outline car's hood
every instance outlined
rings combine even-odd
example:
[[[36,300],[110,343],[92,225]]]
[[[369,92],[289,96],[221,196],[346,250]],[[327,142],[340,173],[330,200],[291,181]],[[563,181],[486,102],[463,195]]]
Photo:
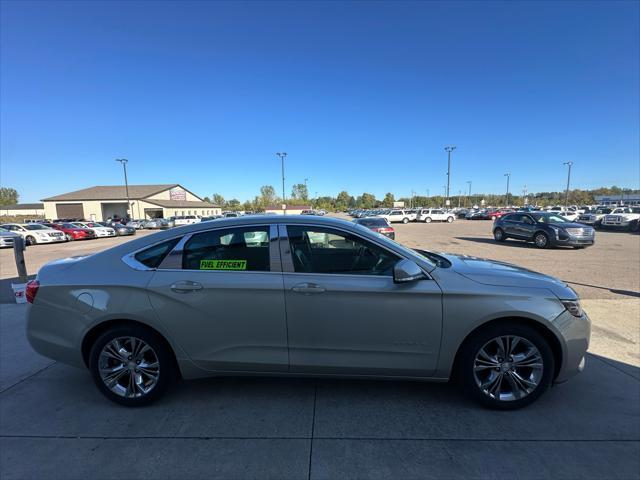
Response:
[[[558,298],[569,299],[578,297],[574,291],[564,282],[556,278],[504,262],[461,255],[443,254],[452,264],[454,271],[478,283],[489,285],[509,287],[540,288],[545,288],[553,292]]]

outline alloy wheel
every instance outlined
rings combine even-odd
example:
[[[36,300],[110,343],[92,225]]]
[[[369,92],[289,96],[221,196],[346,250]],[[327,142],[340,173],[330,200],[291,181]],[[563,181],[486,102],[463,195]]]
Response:
[[[120,397],[129,398],[138,398],[146,395],[157,385],[160,374],[160,364],[156,353],[151,346],[139,338],[130,336],[126,337],[119,337],[112,340],[103,347],[99,355],[98,366],[101,379],[109,390]]]
[[[535,236],[534,241],[536,246],[540,248],[543,248],[547,246],[548,240],[547,236],[542,233],[540,233]]]
[[[492,338],[476,354],[473,365],[473,373],[476,384],[483,394],[494,400],[509,402],[522,399],[531,394],[538,386],[542,380],[544,368],[543,358],[537,347],[527,339],[519,336],[509,335]]]

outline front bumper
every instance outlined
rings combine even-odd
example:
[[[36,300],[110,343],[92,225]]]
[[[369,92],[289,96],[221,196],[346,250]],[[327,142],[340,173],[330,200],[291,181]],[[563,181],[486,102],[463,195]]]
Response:
[[[584,311],[582,317],[575,317],[566,310],[551,322],[559,335],[562,353],[562,361],[555,379],[555,383],[561,383],[568,380],[582,371],[585,365],[585,356],[589,346],[591,331],[591,322],[588,316]]]
[[[64,235],[53,237],[48,236],[44,237],[46,236],[40,237],[39,235],[36,239],[36,243],[51,243],[62,242],[66,241],[66,239]]]

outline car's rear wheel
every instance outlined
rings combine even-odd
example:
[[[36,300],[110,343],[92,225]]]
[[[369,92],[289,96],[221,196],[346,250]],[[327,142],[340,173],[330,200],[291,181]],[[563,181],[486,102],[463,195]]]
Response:
[[[494,231],[494,238],[497,242],[501,242],[505,241],[506,237],[504,234],[503,230],[500,228],[496,228]]]
[[[534,235],[534,243],[536,247],[543,249],[548,247],[549,245],[549,239],[547,235],[543,232],[539,232]]]
[[[521,408],[533,402],[549,388],[552,382],[554,371],[554,357],[549,343],[538,331],[525,325],[500,323],[481,330],[465,341],[457,364],[459,377],[466,392],[479,403],[490,408],[507,410]]]
[[[424,221],[426,222],[424,223],[430,223],[432,222],[432,218],[430,217],[426,217]]]
[[[113,328],[102,334],[92,346],[89,359],[89,368],[94,381],[99,389],[108,399],[126,406],[139,406],[151,403],[162,395],[175,375],[175,364],[172,354],[162,339],[153,331],[138,325],[128,325]]]
[[[402,222],[403,224],[407,224],[409,221],[409,219],[405,217],[406,218],[403,218]]]
[[[35,244],[36,242],[35,238],[32,236],[28,235],[25,239],[25,243],[27,246],[31,246]]]
[[[447,220],[448,223],[452,223],[454,220],[454,218],[452,217],[448,217]]]

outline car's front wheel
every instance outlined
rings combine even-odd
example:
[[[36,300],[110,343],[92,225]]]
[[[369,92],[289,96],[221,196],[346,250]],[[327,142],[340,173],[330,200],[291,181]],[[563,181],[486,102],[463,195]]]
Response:
[[[424,221],[426,223],[430,223],[432,222],[432,218],[430,217],[426,217]]]
[[[447,220],[448,223],[452,223],[454,220],[454,218],[452,217],[448,217]]]
[[[126,325],[110,329],[101,335],[92,346],[89,359],[89,368],[94,381],[101,392],[112,401],[127,406],[140,406],[150,403],[160,397],[174,377],[175,366],[172,354],[162,339],[153,331],[138,325]]]
[[[543,249],[548,247],[549,245],[549,239],[547,235],[543,232],[539,232],[534,235],[534,243],[536,247]]]
[[[506,237],[504,234],[503,230],[500,228],[496,228],[494,231],[494,238],[497,242],[501,242],[505,241]]]
[[[552,382],[554,371],[554,356],[547,340],[536,330],[528,326],[513,323],[500,323],[481,330],[465,341],[460,354],[457,373],[466,392],[482,405],[491,408],[507,410],[521,408],[533,402],[549,388]]]
[[[405,217],[406,218],[403,218],[402,222],[403,224],[407,224],[409,221],[409,219]]]
[[[35,244],[36,242],[35,238],[32,236],[28,235],[27,237],[26,235],[25,242],[26,246],[31,246]]]

